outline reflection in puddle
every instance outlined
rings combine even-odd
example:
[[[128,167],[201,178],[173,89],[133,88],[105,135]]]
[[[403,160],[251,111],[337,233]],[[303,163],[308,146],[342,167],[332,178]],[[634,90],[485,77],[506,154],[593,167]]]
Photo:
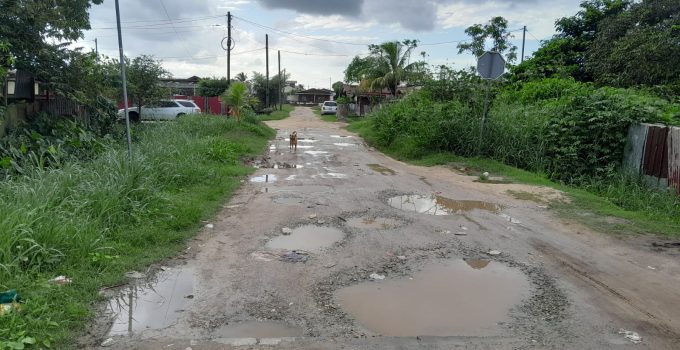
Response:
[[[315,147],[311,145],[310,145],[298,145],[297,148],[302,149],[310,149]]]
[[[352,138],[352,136],[338,135],[331,135],[332,138]]]
[[[351,218],[347,220],[347,225],[354,228],[363,229],[376,229],[383,230],[392,229],[400,226],[400,222],[397,220],[392,218],[376,217],[357,217]]]
[[[493,203],[471,200],[455,200],[440,196],[434,195],[429,196],[419,195],[406,195],[394,197],[388,199],[388,204],[393,207],[407,211],[412,211],[425,214],[434,215],[447,215],[460,213],[475,210],[484,210],[496,213],[502,209],[501,206]]]
[[[319,141],[320,140],[310,139],[298,139],[298,142],[305,143],[314,143]]]
[[[413,275],[413,279],[386,280],[378,282],[366,282],[353,286],[342,288],[336,292],[336,298],[342,308],[370,330],[386,336],[417,336],[421,335],[440,336],[484,336],[501,333],[498,322],[508,321],[508,311],[527,295],[529,290],[529,283],[520,271],[498,264],[491,264],[483,270],[470,268],[462,259],[443,264],[433,265]]]
[[[160,271],[153,283],[141,286],[132,286],[124,290],[117,296],[108,301],[107,311],[115,317],[108,335],[127,335],[147,329],[162,329],[172,325],[177,319],[189,301],[188,295],[193,299],[194,270],[187,268]]]
[[[329,172],[329,173],[314,175],[313,174],[312,178],[316,178],[319,177],[325,179],[330,179],[328,178],[335,179],[343,179],[347,178],[347,174]]]
[[[290,235],[283,235],[272,238],[266,245],[268,249],[304,250],[311,251],[331,246],[344,238],[345,234],[341,231],[335,228],[311,225],[307,225],[294,229]]]
[[[306,151],[303,153],[309,154],[315,156],[324,154],[328,154],[330,152],[322,151]]]
[[[277,176],[273,174],[266,174],[264,175],[253,177],[250,179],[251,182],[256,183],[275,182],[277,180]]]
[[[395,171],[379,164],[367,164],[368,167],[374,171],[381,173],[383,175],[395,175],[396,173]]]
[[[333,143],[333,145],[341,147],[346,147],[353,146],[356,144],[348,143]]]
[[[468,265],[469,266],[474,269],[483,269],[488,266],[491,261],[490,260],[480,259],[465,259],[465,261]]]
[[[303,335],[303,331],[301,328],[288,325],[283,323],[267,321],[262,322],[252,321],[227,325],[219,328],[214,331],[213,335],[220,337],[231,338],[271,338],[294,337],[298,337]]]

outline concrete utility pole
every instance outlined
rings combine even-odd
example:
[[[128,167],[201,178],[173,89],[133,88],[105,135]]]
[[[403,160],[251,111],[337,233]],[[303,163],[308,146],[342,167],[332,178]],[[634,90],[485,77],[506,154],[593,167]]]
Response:
[[[115,4],[117,27],[120,61],[120,73],[122,82],[123,90],[124,113],[125,117],[126,125],[127,138],[128,150],[128,160],[131,161],[132,153],[131,145],[131,141],[130,120],[128,110],[128,102],[127,85],[125,71],[125,59],[123,47],[122,38],[120,18],[119,1],[115,0]]]
[[[522,63],[524,59],[525,47],[525,43],[526,31],[526,26],[523,26],[523,35],[522,42],[521,59],[521,63]]]
[[[278,75],[279,77],[278,92],[279,110],[282,110],[282,91],[281,93],[282,87],[282,81],[283,77],[281,75],[281,52],[282,51],[278,50]]]
[[[270,107],[270,96],[269,87],[269,51],[268,38],[268,34],[266,34],[266,97],[265,106],[266,108]]]
[[[230,56],[232,44],[231,29],[231,23],[232,17],[230,12],[228,12],[227,17],[228,26],[227,43],[227,77],[228,85],[230,86],[231,79],[230,70]]]
[[[94,39],[95,45],[95,51],[97,59],[98,62],[98,39],[96,38]]]

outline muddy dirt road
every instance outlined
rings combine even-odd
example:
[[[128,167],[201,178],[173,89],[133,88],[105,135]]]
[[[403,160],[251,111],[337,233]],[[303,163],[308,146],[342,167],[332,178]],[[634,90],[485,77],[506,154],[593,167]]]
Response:
[[[516,349],[520,348],[601,349],[680,349],[680,249],[652,249],[650,237],[617,238],[591,231],[580,225],[557,218],[544,202],[563,198],[553,190],[514,184],[488,184],[446,167],[425,168],[408,165],[391,159],[365,145],[361,139],[343,129],[341,124],[320,121],[309,108],[297,108],[287,120],[268,122],[279,131],[268,153],[254,163],[261,167],[187,249],[184,255],[149,273],[152,277],[122,290],[112,291],[107,313],[100,318],[89,347],[102,343],[117,349],[265,349]],[[287,134],[296,129],[300,138],[297,153],[288,150]],[[525,194],[529,200],[517,200],[506,191]]]

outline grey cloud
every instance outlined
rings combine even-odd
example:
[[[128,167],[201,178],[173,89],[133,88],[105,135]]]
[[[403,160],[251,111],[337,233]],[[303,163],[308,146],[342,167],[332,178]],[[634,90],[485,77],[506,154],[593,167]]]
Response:
[[[351,16],[358,16],[361,12],[361,7],[365,0],[322,1],[318,0],[259,0],[260,4],[269,9],[284,9],[293,10],[302,13],[327,15],[331,15],[335,14]]]
[[[403,28],[415,31],[426,31],[434,29],[436,20],[437,2],[448,2],[446,1],[401,0],[397,2],[390,0],[369,0],[364,3],[363,11],[364,17],[375,19],[382,23],[399,23]]]

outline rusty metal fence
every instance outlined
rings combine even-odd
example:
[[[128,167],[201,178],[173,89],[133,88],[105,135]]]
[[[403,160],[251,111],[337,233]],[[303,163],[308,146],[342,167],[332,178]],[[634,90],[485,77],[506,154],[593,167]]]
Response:
[[[624,155],[623,166],[626,171],[630,173],[643,176],[645,182],[663,188],[670,187],[680,195],[680,128],[661,125],[647,124],[632,125],[628,133],[628,139]]]

